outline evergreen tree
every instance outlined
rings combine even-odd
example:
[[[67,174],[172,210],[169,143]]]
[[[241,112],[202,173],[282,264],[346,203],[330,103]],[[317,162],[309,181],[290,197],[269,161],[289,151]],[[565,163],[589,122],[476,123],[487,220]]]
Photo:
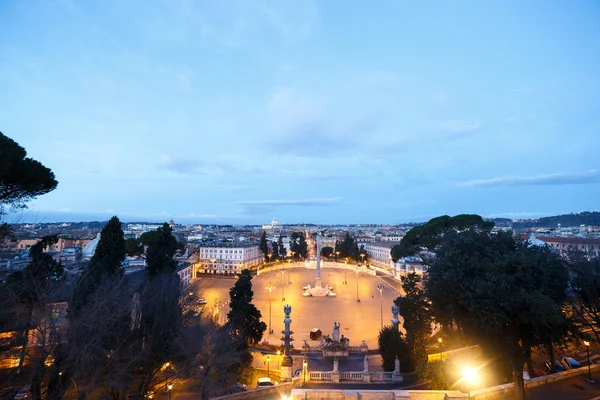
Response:
[[[285,258],[287,254],[283,241],[283,239],[282,235],[280,235],[277,243],[279,256],[282,258]]]
[[[305,237],[303,233],[300,233],[298,244],[298,255],[300,255],[305,260],[308,255],[308,245],[306,241]]]
[[[277,242],[272,242],[271,246],[272,248],[272,252],[271,261],[276,260],[278,260],[280,257],[279,252],[279,248]]]
[[[175,253],[178,247],[178,241],[172,234],[172,230],[169,224],[165,223],[157,229],[157,234],[153,241],[150,242],[147,252],[147,268],[150,276],[155,276],[158,274],[170,274],[176,272],[177,262],[174,258]]]
[[[112,276],[118,275],[122,276],[123,272],[122,267],[122,263],[126,256],[124,235],[120,221],[117,216],[113,216],[104,227],[101,232],[100,241],[99,241],[94,254],[88,266],[90,273],[96,278],[103,275]]]
[[[382,367],[384,371],[394,371],[396,356],[400,362],[401,372],[408,372],[413,370],[413,363],[408,346],[403,338],[401,333],[391,326],[386,326],[380,331],[378,339],[379,351],[382,358]]]
[[[238,338],[247,343],[257,343],[261,340],[264,333],[267,328],[266,324],[260,320],[262,316],[261,313],[251,302],[253,298],[252,283],[251,281],[252,277],[249,269],[244,269],[241,273],[238,279],[230,290],[230,311],[227,316],[229,329],[233,338]]]
[[[263,252],[265,262],[266,261],[268,261],[268,258],[269,250],[265,231],[263,231],[260,241],[259,247],[262,252]]]

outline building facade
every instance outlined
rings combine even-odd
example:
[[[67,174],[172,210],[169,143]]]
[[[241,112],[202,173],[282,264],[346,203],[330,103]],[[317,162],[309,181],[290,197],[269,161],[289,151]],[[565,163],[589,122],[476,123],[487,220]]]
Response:
[[[387,242],[377,242],[365,244],[365,250],[367,254],[368,258],[369,265],[378,268],[382,269],[388,273],[393,274],[393,264],[391,256],[391,249],[398,243],[389,241]]]
[[[264,257],[257,244],[253,242],[232,242],[230,243],[221,243],[213,245],[202,245],[197,249],[199,258],[194,265],[195,271],[194,277],[198,277],[202,274],[219,274],[230,275],[239,273],[244,269],[250,269],[257,266],[264,261]]]
[[[584,254],[588,259],[600,258],[600,239],[553,237],[536,237],[537,240],[541,240],[551,247],[556,250],[559,255],[564,258],[568,258],[570,252],[578,251]]]

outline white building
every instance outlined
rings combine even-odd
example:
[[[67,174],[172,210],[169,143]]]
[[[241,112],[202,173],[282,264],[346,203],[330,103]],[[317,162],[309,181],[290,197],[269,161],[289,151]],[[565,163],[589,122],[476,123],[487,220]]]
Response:
[[[249,269],[258,265],[264,261],[264,257],[257,244],[253,242],[247,242],[243,243],[237,242],[229,242],[227,243],[221,243],[213,245],[203,245],[198,248],[199,259],[194,265],[196,278],[204,273],[213,274],[223,274],[227,275],[240,273],[244,269]]]
[[[391,256],[391,248],[398,244],[397,242],[387,241],[389,242],[377,242],[365,244],[365,250],[367,254],[368,258],[369,265],[384,270],[384,271],[393,275],[393,264]]]
[[[399,259],[396,263],[393,263],[393,273],[396,278],[400,278],[401,276],[405,276],[411,273],[416,273],[422,276],[428,270],[428,266],[424,263],[421,257],[414,256],[410,256]]]
[[[191,273],[192,267],[190,264],[186,263],[185,264],[181,264],[177,269],[177,273],[180,279],[180,286],[181,290],[183,290],[187,288],[190,284],[191,278]]]

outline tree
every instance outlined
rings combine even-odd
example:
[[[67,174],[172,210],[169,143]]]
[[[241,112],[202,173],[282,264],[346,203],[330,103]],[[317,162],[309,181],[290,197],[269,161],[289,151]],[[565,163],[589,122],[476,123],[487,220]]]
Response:
[[[432,318],[430,314],[428,300],[421,284],[422,279],[421,276],[415,273],[411,273],[406,276],[401,276],[402,285],[405,295],[401,295],[393,301],[400,308],[400,313],[403,318],[403,326],[406,332],[406,339],[415,361],[418,365],[426,361],[426,342],[431,332],[431,328]]]
[[[4,212],[6,205],[15,208],[20,208],[25,207],[25,203],[33,199],[38,196],[45,194],[55,189],[58,183],[52,171],[34,159],[26,157],[27,154],[24,148],[17,143],[0,132],[0,217]]]
[[[147,268],[150,276],[156,276],[157,274],[172,273],[176,272],[177,262],[174,258],[175,253],[178,247],[178,242],[172,234],[172,230],[169,224],[165,223],[157,229],[157,235],[149,244],[147,252]]]
[[[490,231],[493,227],[495,223],[488,221],[484,221],[481,216],[472,214],[461,214],[453,217],[445,215],[433,218],[423,225],[417,226],[408,231],[399,244],[393,247],[391,251],[392,261],[396,262],[401,258],[414,255],[422,248],[433,250],[440,244],[444,236],[448,232],[458,232],[471,229],[477,229],[485,231]]]
[[[566,318],[560,307],[564,300],[568,277],[564,262],[546,248],[528,247],[528,243],[514,239],[509,231],[492,234],[486,230],[468,229],[460,233],[450,233],[446,235],[429,270],[425,286],[427,297],[432,301],[432,314],[439,323],[447,324],[453,321],[469,336],[476,339],[485,351],[495,354],[512,372],[517,399],[522,399],[524,388],[522,370],[531,347],[544,345],[549,340],[557,340],[555,332],[564,332]]]
[[[261,235],[259,247],[262,252],[263,252],[265,262],[266,261],[268,261],[268,258],[269,250],[265,231],[263,231],[262,235]]]
[[[570,285],[575,295],[570,301],[571,305],[571,309],[578,323],[588,329],[595,336],[596,341],[600,342],[600,331],[598,327],[600,326],[600,259],[589,259],[581,252],[576,251],[569,254],[569,264],[568,266],[571,277]]]
[[[308,255],[308,245],[304,235],[301,231],[298,240],[298,253],[296,253],[304,259],[306,259]]]
[[[280,235],[277,243],[279,256],[282,258],[285,258],[287,254],[287,252],[283,242],[283,237],[284,236]]]
[[[271,245],[272,251],[272,255],[271,260],[278,260],[280,257],[279,252],[279,248],[277,242],[272,242]]]
[[[130,238],[129,238],[125,240],[125,250],[127,255],[131,257],[139,256],[143,253],[144,249],[142,244],[141,243],[138,239]]]
[[[382,358],[382,367],[384,371],[394,371],[396,357],[400,362],[401,372],[408,372],[413,370],[413,364],[408,346],[401,333],[391,326],[386,326],[380,331],[378,339],[379,351]]]
[[[329,258],[334,254],[334,250],[333,248],[329,246],[326,246],[321,249],[321,256],[324,257]]]
[[[417,376],[424,381],[429,382],[429,390],[448,390],[452,385],[452,380],[450,379],[451,371],[457,369],[444,361],[437,361],[435,362],[428,362],[417,365]]]
[[[267,329],[267,325],[260,320],[262,316],[260,311],[251,303],[253,296],[251,274],[248,269],[244,269],[241,273],[238,279],[230,290],[230,311],[227,315],[229,327],[231,335],[234,339],[239,338],[243,341],[249,343],[257,343],[261,340],[265,330]]]

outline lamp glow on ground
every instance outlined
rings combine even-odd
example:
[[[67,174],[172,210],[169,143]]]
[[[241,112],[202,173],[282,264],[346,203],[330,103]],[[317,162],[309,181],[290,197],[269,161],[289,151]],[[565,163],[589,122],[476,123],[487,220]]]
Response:
[[[473,368],[469,366],[466,366],[463,370],[462,378],[461,380],[466,383],[468,391],[468,398],[470,399],[471,390],[476,383],[477,385],[478,378],[477,371]]]

